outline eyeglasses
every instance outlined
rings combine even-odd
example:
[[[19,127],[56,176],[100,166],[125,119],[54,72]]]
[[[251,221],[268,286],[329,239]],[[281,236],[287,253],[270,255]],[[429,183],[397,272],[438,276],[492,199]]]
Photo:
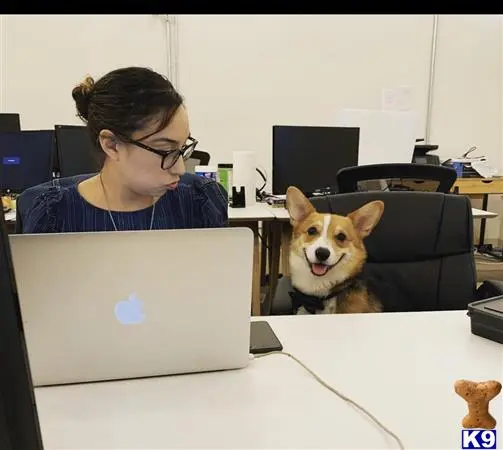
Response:
[[[162,150],[156,149],[136,140],[123,136],[119,136],[121,140],[139,147],[155,154],[161,156],[161,168],[164,170],[168,170],[173,167],[181,156],[184,161],[188,160],[193,152],[198,142],[197,140],[189,136],[188,142],[179,149],[167,150]]]

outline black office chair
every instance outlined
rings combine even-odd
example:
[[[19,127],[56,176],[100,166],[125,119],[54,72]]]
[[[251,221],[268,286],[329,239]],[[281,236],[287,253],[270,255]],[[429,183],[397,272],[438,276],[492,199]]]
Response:
[[[344,168],[339,170],[336,175],[336,180],[339,193],[345,193],[375,190],[395,191],[396,190],[419,191],[438,192],[449,193],[456,180],[457,175],[455,170],[447,167],[423,164],[400,163],[391,163],[389,164],[381,164],[357,166]]]
[[[311,199],[312,203],[319,212],[345,215],[372,200],[382,200],[386,206],[381,220],[371,234],[365,241],[368,257],[364,272],[366,276],[379,281],[387,293],[383,294],[385,304],[400,298],[388,307],[390,312],[449,310],[459,310],[466,309],[468,302],[503,294],[503,282],[485,281],[480,288],[476,289],[476,274],[473,250],[473,221],[470,201],[466,196],[438,193],[416,192],[360,192],[347,194],[340,194]],[[290,278],[284,277],[279,281],[272,304],[272,315],[292,314],[292,305],[289,293],[292,287]]]
[[[194,150],[189,159],[185,163],[185,168],[187,173],[195,174],[195,167],[201,165],[205,166],[209,164],[210,160],[210,154],[204,151]]]
[[[198,160],[198,165],[208,165],[210,161],[210,154],[204,151],[196,150],[194,150],[190,157],[190,159]]]

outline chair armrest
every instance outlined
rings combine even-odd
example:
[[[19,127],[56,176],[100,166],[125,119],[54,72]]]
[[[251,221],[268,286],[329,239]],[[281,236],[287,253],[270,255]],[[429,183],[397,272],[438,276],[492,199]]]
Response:
[[[503,295],[503,281],[499,280],[485,280],[477,290],[476,295],[480,300]]]
[[[293,312],[291,298],[289,293],[292,289],[291,278],[284,276],[279,279],[274,296],[271,307],[271,315],[292,315]]]

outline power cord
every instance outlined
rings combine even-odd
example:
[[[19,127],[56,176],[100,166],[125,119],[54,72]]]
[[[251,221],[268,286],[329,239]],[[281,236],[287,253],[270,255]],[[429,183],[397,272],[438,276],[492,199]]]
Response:
[[[289,353],[284,351],[274,351],[262,354],[250,355],[251,360],[273,355],[283,355],[292,359],[307,371],[319,383],[324,387],[346,402],[357,408],[370,418],[374,423],[390,436],[396,440],[401,450],[405,450],[405,448],[399,437],[383,424],[373,415],[353,400],[341,393],[331,386],[296,357]]]

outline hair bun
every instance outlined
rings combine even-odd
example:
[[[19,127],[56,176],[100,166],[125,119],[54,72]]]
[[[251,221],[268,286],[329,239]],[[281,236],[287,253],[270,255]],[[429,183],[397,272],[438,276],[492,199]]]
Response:
[[[83,81],[72,90],[72,96],[76,104],[77,111],[79,116],[83,119],[87,121],[88,117],[89,109],[89,105],[92,94],[94,90],[95,83],[93,77],[87,76]]]

